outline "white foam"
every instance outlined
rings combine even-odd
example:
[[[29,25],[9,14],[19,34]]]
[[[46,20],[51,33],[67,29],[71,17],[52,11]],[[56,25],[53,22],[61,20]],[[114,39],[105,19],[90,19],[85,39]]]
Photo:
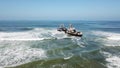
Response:
[[[107,64],[106,64],[108,68],[120,68],[120,57],[118,56],[113,55],[107,52],[103,52],[103,53],[106,58]]]
[[[55,29],[47,29],[39,28],[35,28],[35,29],[27,31],[15,32],[0,32],[0,67],[9,67],[18,65],[33,61],[40,59],[47,58],[45,50],[44,50],[40,48],[33,48],[29,47],[29,43],[28,42],[39,40],[48,39],[54,38],[54,37],[59,39],[62,38],[67,37],[67,35],[63,34],[65,33],[59,32]]]
[[[21,32],[0,32],[0,40],[5,41],[6,40],[13,41],[17,41],[15,40],[20,41],[31,41],[40,40],[54,38],[59,38],[57,39],[62,38],[68,37],[64,34],[65,33],[59,32],[55,29],[47,29],[39,28],[35,28],[34,30],[23,32],[25,31]]]
[[[113,40],[120,40],[120,35],[118,36],[114,36],[108,37],[108,39]]]
[[[65,55],[64,60],[67,60],[73,57],[73,56],[72,52],[70,56],[66,56]]]
[[[110,68],[120,68],[120,57],[114,56],[111,57],[106,59],[109,63],[106,65]]]
[[[118,33],[107,32],[101,31],[92,31],[92,33],[98,36],[102,36],[101,40],[102,40],[105,46],[120,46],[120,34]]]
[[[11,66],[9,67],[14,66],[26,63],[31,61],[35,61],[37,59],[42,59],[47,57],[46,54],[45,50],[44,50],[40,48],[32,48],[22,42],[13,42],[15,43],[11,42],[7,43],[8,42],[2,44],[1,42],[1,45],[7,46],[5,47],[0,49],[0,66],[3,67],[7,67]],[[7,44],[9,45],[4,45]]]
[[[42,40],[44,38],[40,38],[33,35],[36,35],[30,32],[9,32],[11,33],[4,32],[0,32],[0,40],[22,40],[20,41],[24,40],[22,41],[31,40]]]
[[[120,34],[119,33],[115,33],[102,31],[92,31],[93,34],[98,36],[102,37],[102,39],[103,43],[102,41],[103,45],[108,46],[112,46],[112,47],[116,46],[120,46]],[[107,64],[105,65],[109,68],[120,68],[120,55],[119,54],[117,55],[113,54],[109,52],[102,52],[103,54],[106,58]]]
[[[120,34],[118,33],[107,32],[101,31],[92,31],[92,33],[96,35],[103,36],[107,37],[107,39],[112,40],[120,40]]]

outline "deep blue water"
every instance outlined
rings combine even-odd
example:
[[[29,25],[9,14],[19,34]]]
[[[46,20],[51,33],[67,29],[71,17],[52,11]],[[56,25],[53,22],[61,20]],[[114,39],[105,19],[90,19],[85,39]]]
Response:
[[[69,24],[73,24],[74,27],[80,29],[98,29],[108,31],[106,30],[111,31],[115,31],[113,30],[118,31],[119,31],[120,25],[120,21],[0,21],[0,28],[5,28],[3,27],[8,28],[17,28],[15,27],[19,28],[23,28],[32,27],[30,28],[34,27],[32,28],[37,27],[49,27],[56,28],[61,24],[63,24],[67,27],[69,27]]]
[[[26,68],[114,68],[120,68],[119,64],[120,56],[120,30],[120,21],[0,21],[0,67],[7,67]],[[81,31],[83,34],[83,36],[81,37],[76,37],[67,35],[64,33],[56,31],[60,24],[64,24],[68,29],[69,25],[70,24],[71,24],[75,27],[77,31]]]

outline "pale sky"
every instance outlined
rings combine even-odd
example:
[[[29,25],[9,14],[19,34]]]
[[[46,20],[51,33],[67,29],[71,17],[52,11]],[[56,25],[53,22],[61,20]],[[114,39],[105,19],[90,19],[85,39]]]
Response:
[[[0,0],[0,20],[120,20],[120,0]]]

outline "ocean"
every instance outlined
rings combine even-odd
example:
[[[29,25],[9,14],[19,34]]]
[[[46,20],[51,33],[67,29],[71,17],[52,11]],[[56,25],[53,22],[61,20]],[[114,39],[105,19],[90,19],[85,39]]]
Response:
[[[5,67],[12,68],[120,68],[120,21],[0,21],[0,67],[3,68],[7,68]],[[69,25],[70,24],[71,24],[75,27],[77,31],[81,31],[83,34],[83,36],[81,37],[70,36],[62,32],[57,31],[57,29],[60,24],[64,24],[68,29]]]

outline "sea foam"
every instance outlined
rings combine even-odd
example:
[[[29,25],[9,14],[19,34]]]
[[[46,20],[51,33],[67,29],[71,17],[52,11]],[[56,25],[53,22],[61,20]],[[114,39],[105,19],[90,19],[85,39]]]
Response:
[[[104,41],[104,45],[107,46],[120,46],[120,34],[118,33],[107,32],[101,31],[92,31],[93,34],[99,36],[103,37],[102,38],[102,41]]]
[[[112,40],[120,40],[120,34],[118,33],[109,32],[101,31],[92,31],[92,33],[94,33],[96,35],[107,37],[107,39]]]
[[[120,63],[119,60],[120,62],[120,57],[118,56],[113,55],[110,53],[106,52],[102,52],[106,58],[107,64],[106,64],[108,68],[120,68]]]
[[[6,40],[13,41],[17,41],[15,40],[20,41],[32,41],[41,40],[55,38],[59,38],[57,39],[68,37],[62,32],[58,32],[57,30],[53,29],[46,29],[40,28],[36,28],[33,30],[27,31],[13,32],[0,32],[0,40],[5,41]]]
[[[26,63],[37,60],[40,59],[38,60],[45,58],[47,58],[46,53],[46,51],[44,49],[40,48],[33,48],[27,45],[29,44],[26,42],[24,42],[20,41],[22,42],[14,41],[0,41],[0,49],[1,47],[0,52],[0,66],[3,67],[8,67],[15,66]]]

